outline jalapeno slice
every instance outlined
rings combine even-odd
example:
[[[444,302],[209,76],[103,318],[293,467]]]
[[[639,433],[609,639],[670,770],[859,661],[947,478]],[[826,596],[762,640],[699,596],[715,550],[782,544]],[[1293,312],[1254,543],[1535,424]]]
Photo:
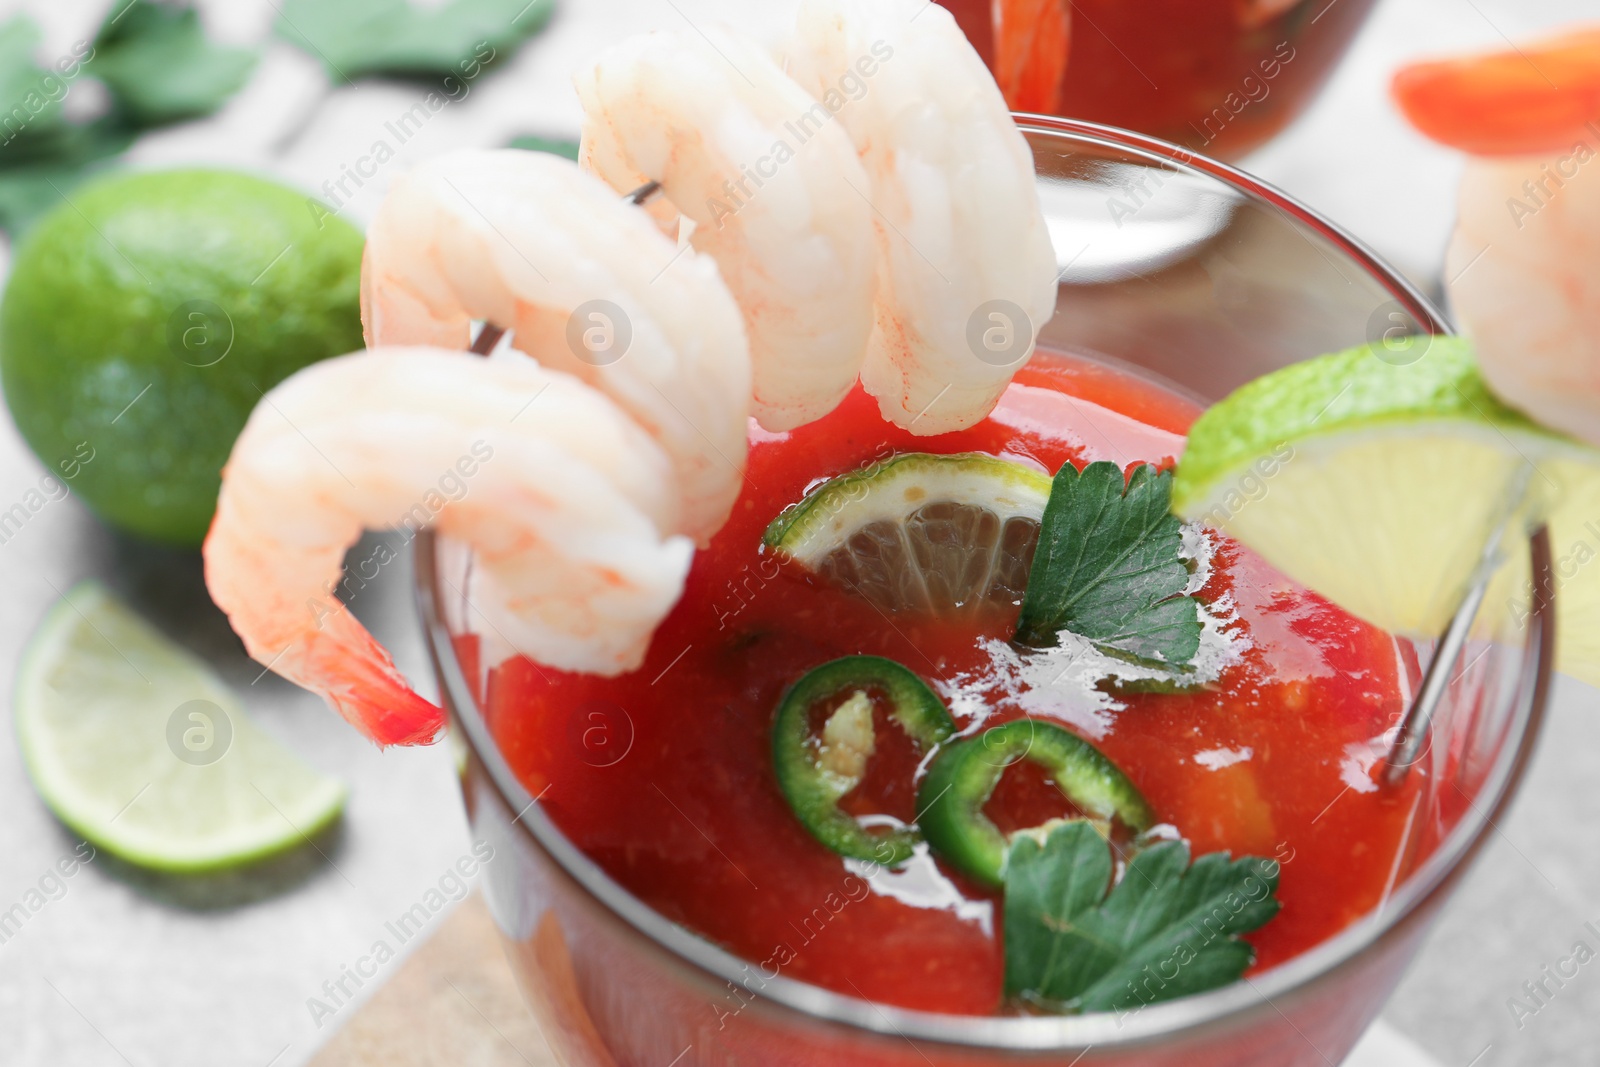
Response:
[[[785,694],[778,708],[773,735],[773,754],[779,786],[795,815],[818,842],[844,856],[893,866],[909,859],[920,836],[911,826],[873,832],[839,807],[838,801],[859,784],[875,746],[872,697],[876,695],[887,701],[891,719],[925,752],[955,733],[955,726],[943,702],[921,678],[900,664],[882,657],[859,655],[833,660],[808,672]],[[830,713],[819,737],[812,729],[813,709],[845,696]]]
[[[1068,800],[1091,818],[1108,821],[1114,817],[1137,833],[1151,827],[1155,817],[1144,797],[1124,773],[1093,745],[1051,722],[1021,718],[944,747],[936,757],[919,790],[920,827],[927,841],[946,861],[985,885],[1001,887],[1008,839],[982,811],[1007,767],[1024,759],[1046,769]]]

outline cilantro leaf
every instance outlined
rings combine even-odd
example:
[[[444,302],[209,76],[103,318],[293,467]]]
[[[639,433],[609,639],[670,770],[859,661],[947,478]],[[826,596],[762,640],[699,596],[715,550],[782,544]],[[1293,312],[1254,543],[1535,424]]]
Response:
[[[1079,473],[1070,462],[1063,465],[1054,480],[1042,520],[1039,541],[1023,602],[1015,640],[1024,645],[1047,647],[1057,644],[1062,629],[1081,635],[1106,652],[1177,667],[1187,666],[1199,647],[1201,628],[1198,602],[1182,595],[1189,576],[1181,557],[1181,523],[1170,512],[1171,474],[1141,464],[1125,482],[1122,470],[1110,462],[1096,462]]]
[[[470,78],[503,51],[509,51],[543,27],[553,11],[554,0],[456,0],[424,9],[402,0],[284,0],[276,28],[277,35],[323,62],[331,77],[345,82],[368,74],[381,73],[411,76],[460,75]]]
[[[1278,864],[1255,856],[1231,860],[1226,852],[1204,854],[1192,863],[1185,843],[1165,840],[1132,857],[1121,880],[1107,892],[1112,870],[1110,848],[1093,825],[1082,819],[1057,824],[1041,842],[1038,834],[1017,834],[1008,853],[1004,879],[1005,993],[1061,1010],[1085,1012],[1134,1009],[1146,1004],[1210,990],[1239,979],[1254,959],[1252,948],[1237,936],[1261,927],[1277,913]]]
[[[129,0],[112,11],[98,33],[89,72],[107,86],[126,118],[143,127],[211,114],[246,82],[256,63],[256,53],[249,49],[220,46],[208,41],[193,6]]]

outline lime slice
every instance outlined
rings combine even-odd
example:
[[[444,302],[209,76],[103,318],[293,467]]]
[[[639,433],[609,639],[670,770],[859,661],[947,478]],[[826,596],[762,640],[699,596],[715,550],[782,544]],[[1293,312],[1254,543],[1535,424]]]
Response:
[[[1439,337],[1353,349],[1287,367],[1249,383],[1204,413],[1192,428],[1173,483],[1173,507],[1181,517],[1206,523],[1242,541],[1284,573],[1359,617],[1399,635],[1422,639],[1439,637],[1479,569],[1486,543],[1508,520],[1514,532],[1540,517],[1549,521],[1558,574],[1558,629],[1562,669],[1600,682],[1600,568],[1581,565],[1600,551],[1600,453],[1537,425],[1489,394],[1465,340]],[[1525,621],[1529,603],[1526,555],[1513,540],[1487,599],[1479,630]]]
[[[1051,477],[1037,469],[978,453],[943,455],[909,452],[825,482],[772,522],[762,543],[824,579],[855,591],[886,611],[950,612],[985,604],[1020,604],[1037,542],[1040,520],[1051,489]]]
[[[343,785],[305,765],[246,718],[236,697],[205,664],[164,637],[95,582],[79,583],[50,610],[23,654],[16,694],[16,721],[23,758],[40,796],[63,822],[98,847],[139,865],[166,871],[187,872],[230,867],[274,853],[311,836],[339,816],[346,796]]]

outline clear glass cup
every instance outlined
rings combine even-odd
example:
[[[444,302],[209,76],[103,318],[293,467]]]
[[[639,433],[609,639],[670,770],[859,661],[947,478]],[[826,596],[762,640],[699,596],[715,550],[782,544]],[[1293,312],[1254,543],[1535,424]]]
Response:
[[[1128,1013],[1061,1017],[958,1017],[871,1004],[762,970],[663,918],[632,896],[568,841],[506,765],[484,722],[476,656],[457,656],[476,616],[460,595],[472,557],[461,545],[430,537],[418,541],[418,592],[430,649],[463,754],[462,784],[473,834],[494,846],[484,890],[529,1003],[560,1058],[576,1067],[668,1067],[844,1065],[1135,1064],[1192,1067],[1320,1067],[1341,1061],[1380,1009],[1429,924],[1520,780],[1533,746],[1549,683],[1553,641],[1549,597],[1537,597],[1527,631],[1489,634],[1463,655],[1412,774],[1425,776],[1385,897],[1374,912],[1308,953],[1228,987]],[[1408,332],[1445,333],[1449,326],[1406,282],[1338,228],[1244,174],[1148,137],[1081,122],[1025,119],[1061,272],[1057,314],[1043,334],[1048,344],[1163,380],[1203,400],[1214,400],[1248,379],[1296,360]],[[1535,591],[1550,589],[1548,544],[1539,534],[1530,542]],[[1397,642],[1426,665],[1432,643]]]

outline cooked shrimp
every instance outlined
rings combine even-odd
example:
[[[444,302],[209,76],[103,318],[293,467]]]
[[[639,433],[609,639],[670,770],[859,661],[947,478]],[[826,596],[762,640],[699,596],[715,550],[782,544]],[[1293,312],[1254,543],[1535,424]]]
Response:
[[[620,192],[658,181],[671,208],[693,222],[693,248],[715,259],[744,314],[754,369],[754,414],[769,430],[785,430],[813,421],[833,409],[855,384],[872,327],[872,302],[877,256],[866,177],[849,138],[827,115],[808,115],[816,103],[758,45],[712,26],[703,30],[639,35],[607,51],[574,79],[584,113],[581,154],[584,164]]]
[[[654,628],[679,598],[692,552],[691,542],[670,532],[680,526],[678,484],[668,454],[611,400],[572,376],[549,370],[514,352],[487,361],[464,352],[388,347],[314,363],[274,388],[254,410],[226,465],[217,512],[203,549],[207,586],[252,656],[287,678],[326,697],[347,720],[380,744],[427,743],[444,725],[440,710],[413,692],[386,652],[333,595],[346,551],[366,528],[430,526],[471,546],[475,553],[474,602],[490,628],[527,656],[558,668],[613,675],[638,666]]]
[[[368,345],[425,344],[465,349],[474,318],[513,330],[512,345],[548,366],[573,374],[610,396],[659,442],[671,458],[685,497],[681,531],[703,542],[721,525],[742,485],[751,384],[749,356],[740,312],[711,259],[677,247],[659,232],[647,215],[568,161],[548,154],[509,151],[459,152],[427,162],[396,181],[369,228],[362,272],[362,316]]]
[[[1031,354],[1037,333],[1054,310],[1057,265],[1037,194],[1032,153],[1015,125],[994,82],[946,9],[922,0],[804,0],[788,55],[788,71],[821,102],[812,111],[823,122],[832,113],[851,136],[869,176],[881,252],[875,330],[862,371],[863,387],[877,399],[884,418],[921,436],[970,427],[989,413],[1015,371]]]
[[[1454,312],[1474,344],[1485,379],[1503,398],[1543,422],[1600,445],[1600,161],[1600,30],[1591,29],[1508,52],[1412,66],[1396,76],[1395,95],[1409,119],[1430,137],[1473,154],[1461,187],[1457,224],[1445,267]]]

